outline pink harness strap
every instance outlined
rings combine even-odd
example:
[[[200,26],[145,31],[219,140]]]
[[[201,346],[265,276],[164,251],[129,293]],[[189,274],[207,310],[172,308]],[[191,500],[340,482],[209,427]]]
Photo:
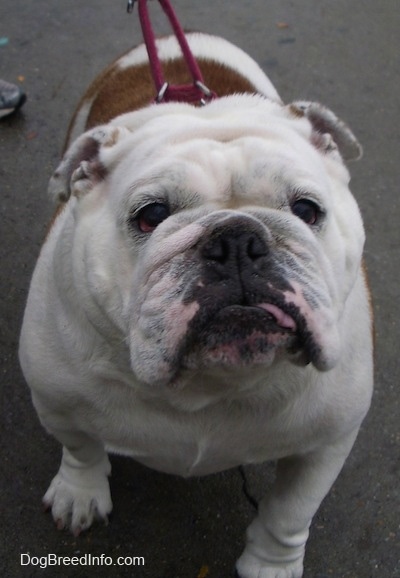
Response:
[[[169,0],[158,0],[165,13],[172,27],[182,52],[185,61],[191,76],[193,80],[193,84],[181,85],[171,85],[165,80],[160,60],[158,55],[155,37],[151,23],[147,5],[147,0],[137,0],[138,4],[138,10],[144,39],[149,58],[152,76],[156,88],[157,94],[155,102],[159,103],[164,102],[182,102],[206,104],[209,101],[216,98],[216,94],[211,91],[205,86],[202,74],[197,62],[192,53],[182,28]],[[128,11],[132,10],[134,2],[130,1],[128,4]]]

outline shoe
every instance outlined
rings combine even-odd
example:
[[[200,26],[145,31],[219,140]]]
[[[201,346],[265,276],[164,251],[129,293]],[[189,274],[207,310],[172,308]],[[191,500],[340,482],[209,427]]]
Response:
[[[0,79],[0,118],[4,117],[13,113],[19,109],[23,105],[26,100],[26,95],[22,92],[20,88],[10,83],[4,81]]]

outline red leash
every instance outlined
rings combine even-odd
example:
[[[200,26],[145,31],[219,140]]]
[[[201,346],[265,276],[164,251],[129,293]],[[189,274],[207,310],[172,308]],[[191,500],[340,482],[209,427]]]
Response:
[[[155,37],[151,24],[150,18],[147,5],[147,0],[128,0],[128,12],[132,12],[135,1],[138,1],[138,11],[145,43],[148,53],[153,80],[155,84],[157,95],[155,99],[156,103],[167,102],[183,102],[205,104],[216,97],[216,94],[209,90],[204,83],[203,77],[197,62],[191,51],[183,30],[169,0],[158,0],[166,15],[172,27],[180,47],[188,69],[193,80],[193,84],[181,85],[171,85],[166,81],[164,77],[161,63],[158,56]]]

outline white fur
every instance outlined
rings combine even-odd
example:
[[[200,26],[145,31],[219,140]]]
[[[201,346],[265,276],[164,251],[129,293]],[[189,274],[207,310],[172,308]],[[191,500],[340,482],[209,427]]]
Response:
[[[372,386],[372,342],[368,293],[361,268],[364,233],[357,206],[348,188],[348,174],[336,151],[319,151],[311,144],[313,128],[307,118],[294,118],[272,93],[272,101],[250,96],[227,97],[198,110],[187,105],[152,106],[116,119],[111,126],[91,131],[72,146],[50,186],[60,195],[70,187],[71,196],[44,245],[32,281],[21,337],[20,359],[38,413],[45,427],[65,446],[61,467],[44,498],[59,525],[69,525],[75,534],[89,526],[95,516],[106,518],[111,508],[107,478],[109,471],[106,449],[126,454],[155,469],[185,476],[207,474],[240,465],[279,459],[277,484],[261,504],[259,514],[248,530],[248,542],[237,566],[241,578],[301,578],[304,552],[311,520],[342,467],[369,406]],[[267,222],[287,235],[285,242],[301,262],[302,254],[309,255],[310,269],[301,281],[317,292],[325,306],[304,312],[331,360],[332,369],[323,373],[311,365],[297,366],[286,355],[253,367],[191,369],[169,380],[169,358],[160,356],[160,347],[170,352],[185,334],[187,324],[196,312],[196,303],[187,306],[174,294],[187,273],[180,264],[213,225],[237,215]],[[168,219],[144,242],[134,239],[125,225],[138,198],[156,198],[163,189],[186,206]],[[325,206],[328,216],[324,229],[314,233],[287,209],[280,209],[289,189],[297,186],[308,191]],[[84,160],[68,183],[71,160],[79,157],[80,146],[89,137],[100,142],[98,160],[106,170],[106,180],[96,180]],[[292,298],[305,308],[301,284]],[[164,333],[159,335],[152,327],[161,320]],[[216,40],[229,54],[230,48]]]

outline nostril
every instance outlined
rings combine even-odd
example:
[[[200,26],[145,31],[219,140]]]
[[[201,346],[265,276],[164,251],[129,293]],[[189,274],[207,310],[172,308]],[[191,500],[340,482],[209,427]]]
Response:
[[[248,238],[247,254],[250,259],[255,260],[264,257],[268,254],[268,247],[264,240],[257,235],[254,235]]]
[[[203,256],[208,260],[215,261],[220,263],[224,263],[229,259],[230,253],[230,249],[229,244],[224,238],[220,237],[210,241],[204,245],[203,250]]]

